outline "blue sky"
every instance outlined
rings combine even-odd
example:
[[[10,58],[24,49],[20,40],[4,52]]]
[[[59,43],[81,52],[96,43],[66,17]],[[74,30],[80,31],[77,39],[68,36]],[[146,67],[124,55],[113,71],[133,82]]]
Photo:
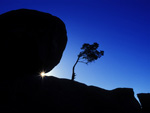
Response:
[[[92,63],[88,65],[81,63],[77,64],[75,71],[77,75],[75,80],[84,83],[88,85],[92,85],[111,90],[118,87],[129,87],[134,89],[135,93],[150,93],[150,20],[150,0],[23,0],[0,0],[0,14],[12,10],[23,8],[33,9],[49,13],[58,17],[63,20],[67,28],[68,42],[61,61],[59,65],[54,68],[49,74],[61,78],[66,78],[70,79],[72,72],[72,67],[74,64],[80,51],[80,49],[83,43],[91,43],[96,42],[100,45],[99,49],[105,52],[103,57]]]

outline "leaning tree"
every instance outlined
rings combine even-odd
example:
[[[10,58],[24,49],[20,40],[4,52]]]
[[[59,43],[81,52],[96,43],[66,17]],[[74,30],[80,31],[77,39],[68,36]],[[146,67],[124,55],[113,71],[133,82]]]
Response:
[[[83,45],[81,49],[82,50],[79,54],[77,59],[73,67],[72,72],[72,79],[70,80],[74,81],[76,75],[75,72],[75,67],[77,64],[79,62],[87,64],[96,60],[102,56],[104,55],[104,51],[100,50],[100,51],[97,50],[99,46],[99,44],[98,43],[94,43],[90,45],[91,44],[86,43],[84,44]]]

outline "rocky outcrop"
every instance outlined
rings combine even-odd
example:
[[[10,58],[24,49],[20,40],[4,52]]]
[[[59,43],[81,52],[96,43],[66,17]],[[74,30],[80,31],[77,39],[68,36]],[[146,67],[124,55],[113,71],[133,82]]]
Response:
[[[141,93],[136,95],[138,96],[138,97],[140,101],[142,108],[142,113],[150,113],[150,93]]]
[[[140,106],[136,99],[134,98],[134,94],[133,89],[129,88],[119,88],[112,90],[106,90],[98,87],[92,86],[88,86],[82,83],[76,82],[66,79],[61,79],[57,78],[50,76],[52,77],[39,78],[41,77],[30,77],[18,80],[14,82],[3,85],[6,88],[1,88],[2,84],[0,86],[3,96],[0,97],[1,98],[0,107],[0,112],[51,112],[55,113],[59,112],[80,113],[113,113],[140,113]]]
[[[66,45],[67,39],[65,26],[63,22],[58,18],[49,14],[33,10],[21,9],[19,10],[11,11],[4,14],[0,15],[0,32],[1,42],[0,46],[1,56],[1,65],[0,90],[1,94],[0,99],[0,113],[3,112],[56,112],[83,113],[91,112],[92,113],[140,113],[141,108],[137,100],[135,99],[133,89],[129,88],[119,88],[112,90],[106,90],[98,87],[92,86],[88,86],[82,83],[76,82],[66,79],[61,79],[54,77],[46,77],[42,78],[38,76],[40,71],[49,71],[55,67],[59,62]]]
[[[1,45],[0,43],[1,59],[1,71],[3,76],[0,77],[0,80],[5,79],[13,79],[17,77],[30,75],[36,75],[42,71],[44,71],[43,70],[47,72],[51,70],[59,63],[66,45],[67,41],[66,29],[64,23],[58,18],[50,14],[34,10],[22,9],[18,9],[20,10],[14,10],[0,15],[0,39]],[[7,72],[7,77],[6,75]]]

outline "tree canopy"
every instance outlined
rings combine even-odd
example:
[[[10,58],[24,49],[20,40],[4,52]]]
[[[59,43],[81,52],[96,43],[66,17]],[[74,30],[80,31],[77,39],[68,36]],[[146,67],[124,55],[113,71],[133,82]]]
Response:
[[[78,56],[79,58],[83,60],[82,62],[87,64],[98,59],[99,58],[104,55],[104,51],[99,50],[101,51],[99,51],[97,50],[99,46],[99,44],[98,43],[94,43],[91,45],[87,43],[83,44],[83,45],[81,49],[82,50],[84,50],[80,52]]]

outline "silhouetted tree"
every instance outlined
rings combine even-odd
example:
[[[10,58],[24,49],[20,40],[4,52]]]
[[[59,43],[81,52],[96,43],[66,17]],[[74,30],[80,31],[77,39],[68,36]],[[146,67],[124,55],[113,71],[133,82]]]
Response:
[[[90,45],[91,44],[86,43],[84,44],[83,45],[81,49],[82,50],[84,50],[80,52],[76,61],[73,67],[72,72],[72,79],[70,80],[74,81],[76,75],[75,74],[75,67],[77,64],[79,62],[87,64],[96,60],[102,56],[104,55],[104,51],[99,50],[101,51],[99,51],[97,50],[99,46],[99,44],[98,43],[94,43]]]

